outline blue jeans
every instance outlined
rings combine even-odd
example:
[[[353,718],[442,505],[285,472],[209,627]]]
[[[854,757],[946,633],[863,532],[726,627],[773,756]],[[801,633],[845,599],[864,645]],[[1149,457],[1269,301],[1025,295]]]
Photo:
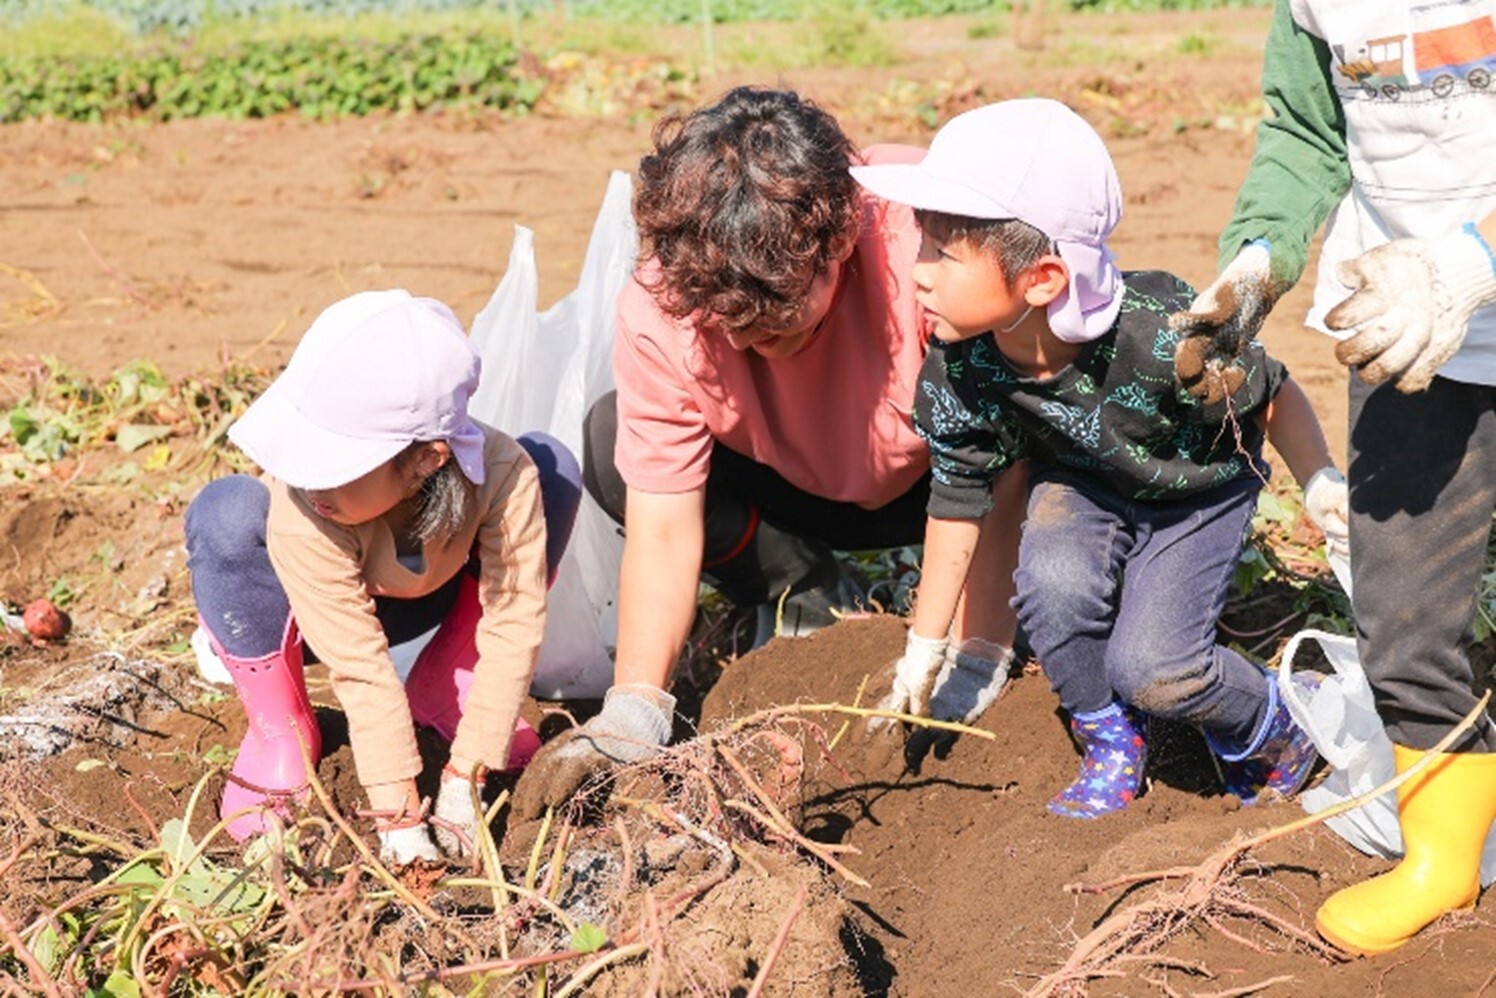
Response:
[[[278,650],[290,612],[289,602],[271,564],[266,545],[266,523],[271,495],[262,481],[248,475],[233,475],[211,481],[192,501],[185,514],[186,543],[193,593],[200,616],[225,652],[237,658],[255,658]],[[554,567],[563,556],[581,496],[580,469],[567,447],[547,435],[536,433],[515,438],[536,463],[547,530],[547,559]],[[433,592],[411,599],[375,596],[375,610],[392,646],[412,639],[440,624],[455,603],[461,571]],[[307,648],[307,661],[316,661],[315,649]]]
[[[1258,481],[1235,481],[1204,495],[1166,504],[1129,500],[1093,482],[1068,479],[1040,471],[1032,482],[1016,577],[1018,619],[1064,708],[1073,713],[1097,711],[1118,699],[1156,715],[1193,724],[1208,733],[1224,752],[1247,749],[1266,712],[1269,681],[1264,671],[1216,641],[1216,627],[1256,505]]]

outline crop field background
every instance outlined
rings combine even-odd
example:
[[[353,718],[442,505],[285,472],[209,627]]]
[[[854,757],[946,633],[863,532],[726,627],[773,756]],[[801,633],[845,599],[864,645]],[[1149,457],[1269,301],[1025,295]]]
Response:
[[[389,870],[374,858],[342,715],[319,666],[307,672],[325,747],[313,793],[276,838],[245,851],[222,834],[215,801],[246,725],[234,692],[199,676],[188,642],[196,620],[182,545],[182,509],[210,477],[254,469],[226,443],[225,429],[276,374],[312,317],[352,291],[397,286],[443,299],[470,322],[501,279],[517,224],[535,231],[542,308],[572,290],[610,171],[634,169],[658,121],[744,83],[798,88],[835,113],[856,143],[925,143],[942,120],[983,102],[1042,93],[1068,102],[1109,140],[1128,202],[1114,245],[1125,269],[1169,269],[1199,286],[1216,273],[1215,242],[1251,156],[1268,4],[937,0],[488,0],[0,0],[0,612],[0,994],[156,995],[378,993],[574,995],[1400,995],[1492,993],[1493,893],[1389,958],[1349,962],[1315,942],[1312,912],[1331,891],[1385,868],[1318,824],[1261,837],[1304,816],[1294,803],[1244,810],[1225,795],[1198,734],[1155,724],[1148,791],[1124,813],[1096,823],[1050,817],[1042,803],[1075,775],[1076,756],[1043,675],[1028,662],[974,731],[912,751],[868,735],[859,717],[871,679],[897,657],[918,551],[858,556],[885,598],[870,616],[744,654],[749,622],[708,591],[676,679],[679,747],[623,776],[607,803],[511,824],[504,778],[490,778],[491,837],[474,869]],[[1266,665],[1303,626],[1348,633],[1353,623],[1279,461],[1220,632]],[[1308,281],[1283,299],[1262,335],[1313,399],[1338,459],[1345,457],[1347,380],[1325,339],[1302,329]],[[45,597],[71,615],[71,633],[41,644],[26,637],[20,611]],[[524,713],[548,737],[597,710],[597,703],[528,701]],[[1474,659],[1489,678],[1496,574],[1480,596]],[[444,747],[423,731],[424,789],[434,788]]]

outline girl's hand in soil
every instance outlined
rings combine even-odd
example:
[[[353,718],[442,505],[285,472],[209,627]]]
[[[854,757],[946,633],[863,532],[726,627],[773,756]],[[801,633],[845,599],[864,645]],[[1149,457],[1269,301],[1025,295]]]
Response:
[[[468,775],[449,763],[443,770],[431,823],[437,845],[450,860],[469,860],[475,854],[479,833],[480,816],[474,804],[474,782]]]
[[[1255,336],[1283,290],[1271,277],[1269,247],[1264,239],[1250,242],[1208,287],[1197,296],[1189,311],[1170,316],[1170,328],[1183,335],[1176,348],[1175,365],[1176,378],[1184,389],[1207,404],[1215,404],[1239,387],[1243,374],[1234,363]]]
[[[427,822],[426,805],[418,795],[414,779],[366,786],[371,808],[365,815],[374,818],[377,838],[380,844],[379,857],[382,862],[395,866],[405,866],[416,861],[439,863],[442,857],[432,842]]]
[[[638,762],[657,754],[669,741],[673,726],[674,696],[644,684],[620,684],[607,690],[602,711],[584,724],[565,733],[541,748],[530,762],[516,786],[510,814],[521,820],[535,820],[550,807],[559,806],[595,777],[614,768]]]

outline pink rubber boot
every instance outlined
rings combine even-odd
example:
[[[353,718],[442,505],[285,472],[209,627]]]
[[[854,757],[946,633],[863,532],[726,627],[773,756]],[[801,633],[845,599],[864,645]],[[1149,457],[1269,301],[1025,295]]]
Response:
[[[244,659],[227,655],[204,624],[214,649],[231,674],[247,715],[248,727],[224,789],[220,812],[224,817],[247,808],[271,807],[286,817],[285,801],[304,796],[308,786],[302,743],[314,766],[320,759],[321,737],[306,690],[303,672],[303,646],[295,621],[288,619],[280,650],[258,658]],[[258,810],[237,817],[226,826],[230,836],[241,841],[265,830],[264,813]]]
[[[448,742],[453,741],[474,676],[473,671],[477,661],[476,629],[482,614],[476,578],[464,570],[454,605],[428,644],[422,649],[406,681],[406,691],[413,719],[418,723],[433,728]],[[516,721],[504,772],[514,774],[523,770],[540,745],[539,736],[528,722],[520,718]]]

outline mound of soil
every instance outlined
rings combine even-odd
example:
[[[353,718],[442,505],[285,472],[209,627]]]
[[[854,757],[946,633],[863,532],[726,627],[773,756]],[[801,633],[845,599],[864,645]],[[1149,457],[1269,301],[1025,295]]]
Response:
[[[1150,871],[1194,866],[1238,834],[1252,834],[1303,816],[1292,802],[1245,809],[1221,791],[1202,739],[1192,731],[1155,724],[1148,790],[1124,812],[1091,822],[1047,813],[1044,803],[1075,776],[1078,758],[1046,680],[1031,667],[1011,681],[977,726],[993,735],[990,740],[963,735],[946,749],[906,758],[902,735],[880,738],[854,722],[836,744],[831,763],[810,772],[799,818],[814,838],[858,848],[843,860],[872,886],[844,885],[846,898],[865,914],[892,972],[891,994],[985,994],[1028,987],[1063,964],[1079,940],[1104,919],[1153,889],[1075,895],[1066,884],[1097,884]],[[1474,913],[1447,916],[1401,951],[1374,959],[1332,964],[1258,923],[1192,924],[1156,955],[1168,965],[1124,964],[1119,978],[1091,982],[1091,994],[1153,994],[1150,978],[1184,991],[1225,991],[1278,978],[1265,993],[1343,996],[1477,993],[1491,985],[1496,891],[1487,891]],[[897,617],[850,620],[805,639],[779,639],[728,666],[704,703],[702,729],[770,704],[853,703],[862,684],[899,657],[905,630]],[[1234,887],[1255,904],[1313,933],[1313,912],[1331,892],[1388,868],[1388,862],[1360,855],[1318,824],[1252,851]],[[819,717],[828,731],[838,731],[845,716]]]
[[[991,739],[962,735],[951,742],[906,740],[902,731],[874,735],[849,714],[790,711],[763,729],[802,735],[803,763],[779,804],[810,841],[834,849],[841,873],[782,836],[694,837],[671,819],[619,800],[653,800],[680,815],[693,774],[678,754],[675,771],[622,781],[605,811],[568,829],[564,850],[544,841],[539,876],[564,852],[556,896],[576,921],[601,925],[612,939],[643,945],[660,958],[624,961],[595,978],[589,994],[743,993],[766,968],[771,993],[842,996],[1022,992],[1057,970],[1098,923],[1159,890],[1128,879],[1152,871],[1195,866],[1227,842],[1301,817],[1293,803],[1246,809],[1222,793],[1202,740],[1193,731],[1154,722],[1148,790],[1124,812],[1094,822],[1052,817],[1043,803],[1073,777],[1078,759],[1045,679],[1031,666],[1017,673],[978,725]],[[1339,996],[1428,993],[1475,994],[1489,987],[1496,892],[1488,892],[1474,912],[1447,916],[1403,950],[1378,959],[1336,962],[1258,919],[1190,920],[1168,942],[1086,985],[1091,994],[1137,994],[1154,989],[1219,992],[1267,983],[1264,993]],[[151,843],[168,819],[182,817],[211,764],[242,738],[245,715],[230,695],[180,700],[181,708],[137,718],[133,740],[84,741],[28,770],[0,773],[11,810],[125,841]],[[703,700],[700,730],[720,740],[727,724],[780,705],[853,703],[903,648],[903,620],[878,616],[846,621],[806,639],[778,640],[728,665]],[[1313,911],[1330,892],[1387,868],[1316,825],[1253,850],[1231,875],[1230,896],[1312,933]],[[105,869],[62,852],[16,866],[0,886],[0,906],[23,916],[83,888]],[[334,706],[319,666],[308,677],[326,747],[318,773],[336,807],[348,816],[363,806],[341,711]],[[536,836],[532,827],[511,829],[501,846],[517,883]],[[220,778],[208,777],[190,824],[200,838],[214,822]],[[434,735],[422,731],[425,789],[432,790],[446,749]],[[542,953],[565,948],[565,936],[538,925],[518,942]],[[1066,886],[1119,881],[1130,884],[1088,894]],[[691,819],[708,828],[710,807]],[[493,777],[489,799],[508,785]]]

